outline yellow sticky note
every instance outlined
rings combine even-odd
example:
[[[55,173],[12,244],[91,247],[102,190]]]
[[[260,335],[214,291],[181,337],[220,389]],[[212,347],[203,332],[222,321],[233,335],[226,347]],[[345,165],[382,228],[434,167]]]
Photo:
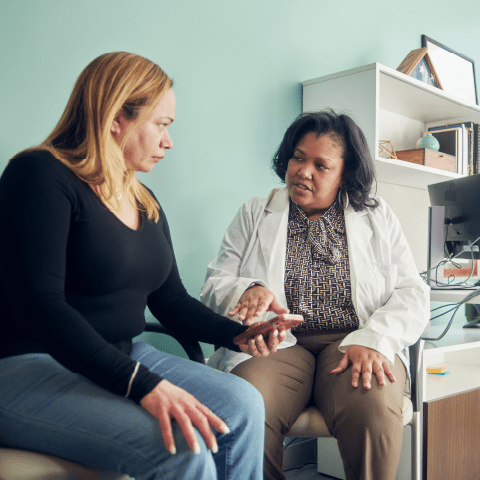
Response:
[[[445,373],[447,368],[446,365],[442,365],[440,366],[430,366],[426,368],[426,371],[429,373]]]

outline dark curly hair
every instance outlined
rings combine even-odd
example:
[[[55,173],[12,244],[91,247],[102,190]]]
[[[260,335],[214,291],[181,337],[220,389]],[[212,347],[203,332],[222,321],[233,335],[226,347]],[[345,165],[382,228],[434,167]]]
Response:
[[[305,134],[313,132],[319,137],[324,135],[328,136],[343,149],[345,188],[348,194],[349,202],[356,212],[368,208],[378,208],[378,202],[370,196],[370,191],[375,178],[373,162],[364,134],[358,125],[347,114],[339,114],[329,109],[318,112],[306,113],[300,115],[287,130],[281,143],[272,161],[272,165],[275,172],[284,183],[288,164],[298,143]]]

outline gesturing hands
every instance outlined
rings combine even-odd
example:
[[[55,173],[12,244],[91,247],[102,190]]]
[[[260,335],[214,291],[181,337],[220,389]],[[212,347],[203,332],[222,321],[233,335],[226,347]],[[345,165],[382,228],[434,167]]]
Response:
[[[279,344],[286,338],[286,331],[282,329],[279,333],[278,330],[274,330],[268,337],[267,342],[262,335],[257,335],[256,337],[249,340],[248,345],[239,345],[239,348],[245,353],[247,353],[253,356],[266,356],[271,353],[275,353]]]
[[[262,315],[267,311],[272,311],[279,315],[283,313],[289,313],[289,310],[280,306],[273,292],[262,286],[255,286],[245,291],[240,298],[234,309],[228,313],[231,317],[238,314],[238,319],[242,321],[246,325],[252,325],[254,318]],[[266,342],[261,334],[249,340],[248,345],[240,345],[240,349],[245,353],[255,356],[266,356],[276,351],[278,346],[286,337],[286,331],[283,330],[279,332],[276,330],[268,336],[268,341]]]
[[[217,441],[211,427],[222,433],[230,433],[227,425],[207,407],[198,401],[194,396],[164,379],[148,394],[140,400],[140,404],[159,421],[166,448],[173,454],[177,453],[173,436],[171,420],[176,420],[180,427],[190,449],[196,453],[200,453],[200,447],[193,427],[196,427],[205,440],[207,447],[215,454],[218,450]]]
[[[362,376],[364,389],[371,389],[372,372],[376,377],[378,382],[382,387],[386,384],[385,379],[385,374],[392,383],[396,381],[389,364],[386,358],[380,353],[372,349],[358,345],[352,345],[346,351],[337,368],[333,369],[330,373],[341,373],[352,363],[352,386],[358,388],[360,376]]]
[[[283,313],[289,313],[289,310],[280,306],[273,292],[262,286],[254,286],[243,293],[235,307],[232,311],[228,313],[231,317],[238,314],[238,319],[242,321],[246,325],[251,325],[255,317],[258,317],[267,311],[272,311],[279,315]]]

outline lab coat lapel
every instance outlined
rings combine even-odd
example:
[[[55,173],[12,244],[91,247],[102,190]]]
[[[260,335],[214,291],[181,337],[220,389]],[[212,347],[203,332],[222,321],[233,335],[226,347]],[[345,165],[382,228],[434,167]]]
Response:
[[[280,189],[272,198],[266,207],[266,216],[259,226],[258,232],[261,249],[267,268],[267,280],[271,290],[275,293],[277,299],[282,306],[287,306],[284,290],[284,277],[287,235],[289,204],[289,198],[286,189]]]
[[[359,297],[365,285],[359,284],[360,281],[365,282],[369,282],[374,281],[373,262],[375,261],[370,243],[373,232],[367,221],[367,211],[355,212],[352,207],[348,207],[345,211],[345,223],[346,227],[350,273],[352,300],[356,312],[362,316],[363,312],[363,303]]]

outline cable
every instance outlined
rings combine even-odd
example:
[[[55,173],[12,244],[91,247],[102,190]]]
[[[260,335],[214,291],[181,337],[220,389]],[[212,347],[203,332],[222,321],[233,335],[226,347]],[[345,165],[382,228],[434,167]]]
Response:
[[[452,307],[454,308],[451,308],[445,312],[442,313],[434,317],[430,318],[429,322],[430,321],[431,321],[437,318],[441,317],[454,310],[456,310],[457,307]]]
[[[471,286],[469,287],[466,283],[471,277],[473,275],[474,265],[474,253],[471,247],[480,240],[480,237],[477,237],[476,239],[469,243],[465,249],[452,256],[446,251],[447,258],[439,262],[436,266],[426,270],[426,271],[419,273],[425,281],[435,282],[435,286],[441,287],[464,286],[465,289],[470,289],[475,288]],[[450,280],[448,283],[440,282],[438,279],[438,268],[443,265],[449,262],[453,264],[456,268],[460,268],[462,266],[460,264],[456,264],[453,260],[464,252],[467,249],[469,249],[471,254],[471,266],[470,275],[465,279],[457,283],[452,283]],[[429,276],[431,271],[435,271],[435,279]],[[443,245],[446,246],[446,241]],[[455,276],[452,277],[455,279]]]
[[[444,330],[441,335],[435,338],[425,337],[419,337],[423,340],[430,341],[436,341],[442,339],[446,334],[450,328],[453,322],[454,317],[461,305],[465,304],[466,303],[471,299],[475,297],[480,295],[480,289],[476,289],[476,290],[470,293],[459,302],[458,302],[457,306],[453,309],[454,311],[449,322]]]
[[[437,310],[451,306],[456,305],[456,303],[445,303],[445,304],[435,308],[435,309],[430,310],[431,313]],[[447,313],[449,312],[444,312]]]

